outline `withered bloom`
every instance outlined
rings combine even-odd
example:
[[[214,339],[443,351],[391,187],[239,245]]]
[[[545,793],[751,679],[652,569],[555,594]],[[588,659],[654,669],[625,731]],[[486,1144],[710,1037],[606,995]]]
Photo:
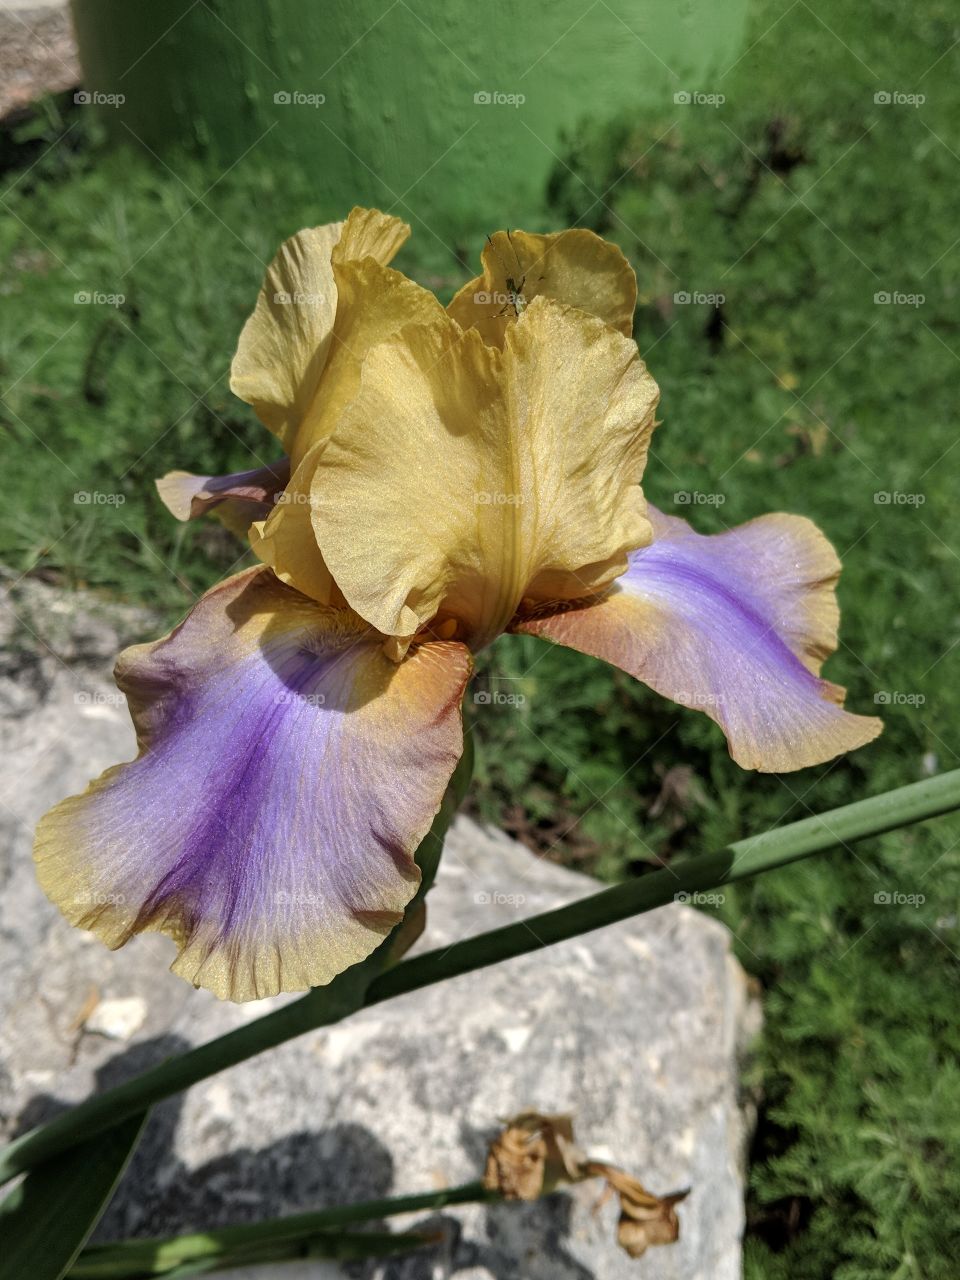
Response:
[[[599,1177],[606,1181],[608,1192],[618,1194],[620,1206],[617,1241],[632,1258],[640,1257],[649,1246],[675,1243],[679,1236],[679,1220],[674,1207],[690,1193],[688,1189],[661,1197],[648,1192],[638,1180],[617,1167],[588,1157],[576,1146],[570,1115],[546,1115],[528,1110],[505,1122],[505,1127],[490,1145],[483,1182],[486,1189],[498,1193],[507,1199],[535,1200],[560,1186]]]

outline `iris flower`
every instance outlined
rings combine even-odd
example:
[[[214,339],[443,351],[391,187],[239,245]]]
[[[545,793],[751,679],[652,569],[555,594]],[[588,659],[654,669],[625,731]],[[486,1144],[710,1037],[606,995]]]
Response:
[[[640,487],[659,393],[631,337],[637,281],[621,251],[584,228],[552,234],[498,233],[485,246],[482,271],[444,308],[432,294],[388,265],[410,229],[381,212],[355,209],[344,222],[301,231],[281,246],[239,340],[230,385],[281,443],[284,457],[273,465],[223,478],[174,473],[158,482],[163,499],[180,519],[212,511],[248,534],[259,563],[212,587],[167,637],[123,652],[115,670],[136,725],[140,753],[54,808],[39,824],[36,855],[41,884],[68,919],[117,948],[144,929],[161,930],[179,946],[174,972],[224,998],[244,1000],[321,985],[371,952],[400,919],[420,880],[413,853],[431,826],[463,746],[461,706],[474,655],[506,631],[535,635],[611,662],[672,701],[703,711],[724,729],[733,758],[745,768],[784,772],[824,761],[873,739],[880,723],[842,710],[843,690],[819,677],[820,665],[837,644],[837,556],[813,523],[796,515],[772,514],[710,537],[647,505]]]

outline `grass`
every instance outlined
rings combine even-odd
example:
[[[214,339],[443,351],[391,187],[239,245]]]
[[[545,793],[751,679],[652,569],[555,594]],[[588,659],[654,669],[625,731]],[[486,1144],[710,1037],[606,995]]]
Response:
[[[957,764],[960,719],[956,403],[958,365],[956,179],[958,19],[947,3],[836,5],[820,19],[806,3],[764,0],[754,8],[752,45],[737,67],[703,90],[726,95],[722,107],[668,105],[661,115],[585,131],[572,141],[551,189],[556,226],[584,222],[623,244],[642,283],[635,334],[663,390],[662,417],[645,483],[650,499],[708,532],[777,508],[813,516],[843,555],[843,645],[826,669],[858,710],[883,714],[887,730],[877,743],[835,764],[780,778],[745,775],[728,760],[719,732],[705,719],[660,701],[618,673],[525,638],[505,638],[482,661],[482,679],[521,698],[474,708],[479,748],[475,808],[548,855],[611,880]],[[226,387],[228,361],[268,257],[283,236],[315,219],[307,180],[245,162],[204,195],[211,179],[186,160],[167,171],[125,154],[108,154],[55,105],[16,152],[35,167],[12,170],[0,238],[0,364],[7,500],[0,521],[0,559],[14,569],[152,604],[173,617],[234,564],[240,549],[215,524],[176,526],[158,504],[150,480],[173,466],[218,473],[272,457],[266,434]],[[747,1272],[750,1277],[838,1276],[841,1280],[947,1278],[960,1251],[960,1034],[958,1030],[960,855],[957,820],[944,820],[730,889],[718,912],[734,932],[740,960],[765,988],[766,1029],[754,1071],[765,1092],[751,1170]],[[463,264],[427,262],[413,246],[403,265],[447,290],[464,277]],[[125,295],[120,306],[74,303],[78,291]],[[926,95],[921,106],[875,102],[876,92]],[[924,295],[922,304],[874,302],[875,294]],[[681,294],[723,296],[722,306],[675,300]]]

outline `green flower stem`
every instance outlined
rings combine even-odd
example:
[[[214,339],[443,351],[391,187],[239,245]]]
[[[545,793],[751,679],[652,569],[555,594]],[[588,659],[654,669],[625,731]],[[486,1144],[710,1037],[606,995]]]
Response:
[[[675,900],[679,894],[704,891],[775,869],[824,850],[845,845],[960,808],[960,769],[741,840],[717,852],[675,861],[669,868],[606,889],[570,904],[411,959],[375,978],[366,992],[365,1007],[443,980],[516,957],[653,909]]]
[[[267,1260],[296,1255],[316,1236],[352,1225],[373,1221],[404,1213],[437,1211],[447,1206],[473,1202],[495,1202],[500,1196],[485,1190],[480,1180],[444,1190],[383,1199],[192,1234],[160,1239],[148,1239],[87,1247],[68,1273],[68,1280],[104,1280],[131,1275],[164,1275],[186,1264],[226,1257],[234,1259],[250,1250],[260,1251],[268,1246],[290,1246],[282,1250],[270,1249]],[[362,1237],[351,1236],[349,1242],[362,1247]]]
[[[771,870],[810,855],[960,809],[960,769],[741,840],[718,852],[691,858],[637,880],[615,886],[572,904],[404,961],[385,971],[378,954],[343,974],[327,987],[314,989],[300,999],[212,1041],[169,1060],[119,1086],[90,1099],[13,1141],[0,1156],[0,1182],[32,1166],[217,1072],[315,1028],[336,1022],[354,1011],[437,982],[518,956],[671,902],[680,893],[702,891]]]

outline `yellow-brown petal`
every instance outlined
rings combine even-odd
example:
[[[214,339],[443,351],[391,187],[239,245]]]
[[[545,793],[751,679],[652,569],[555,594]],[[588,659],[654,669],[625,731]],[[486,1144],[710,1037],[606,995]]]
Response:
[[[248,530],[251,548],[261,561],[272,568],[279,579],[321,604],[339,606],[343,603],[343,597],[336,587],[317,544],[310,515],[310,488],[315,468],[315,450],[303,459],[283,492],[278,498],[267,517],[252,524]]]
[[[411,636],[441,610],[461,623],[458,635],[479,648],[506,628],[523,597],[576,598],[603,587],[625,568],[627,552],[650,539],[640,487],[658,392],[633,343],[599,320],[539,297],[510,330],[503,353],[446,318],[411,327],[367,354],[359,389],[319,457],[311,492],[313,523],[324,558],[350,606],[385,635]]]
[[[369,350],[377,344],[397,334],[406,324],[427,322],[443,315],[443,308],[434,295],[399,272],[370,256],[357,260],[334,260],[334,276],[338,301],[335,321],[320,390],[309,407],[289,447],[295,468],[315,446],[329,438],[343,410],[359,389],[362,364]]]
[[[313,402],[327,360],[337,308],[337,294],[333,264],[334,252],[339,262],[371,256],[385,263],[390,261],[410,231],[400,220],[374,210],[354,209],[346,221],[301,230],[284,243],[269,266],[254,311],[243,328],[231,369],[231,388],[238,397],[252,405],[262,422],[284,442],[288,453],[300,425]]]
[[[585,311],[630,337],[637,300],[636,274],[619,248],[583,227],[547,234],[537,234],[520,231],[498,232],[489,238],[482,253],[483,274],[468,282],[449,303],[450,314],[465,328],[477,327],[485,342],[502,348],[508,328],[528,304],[541,295]]]

